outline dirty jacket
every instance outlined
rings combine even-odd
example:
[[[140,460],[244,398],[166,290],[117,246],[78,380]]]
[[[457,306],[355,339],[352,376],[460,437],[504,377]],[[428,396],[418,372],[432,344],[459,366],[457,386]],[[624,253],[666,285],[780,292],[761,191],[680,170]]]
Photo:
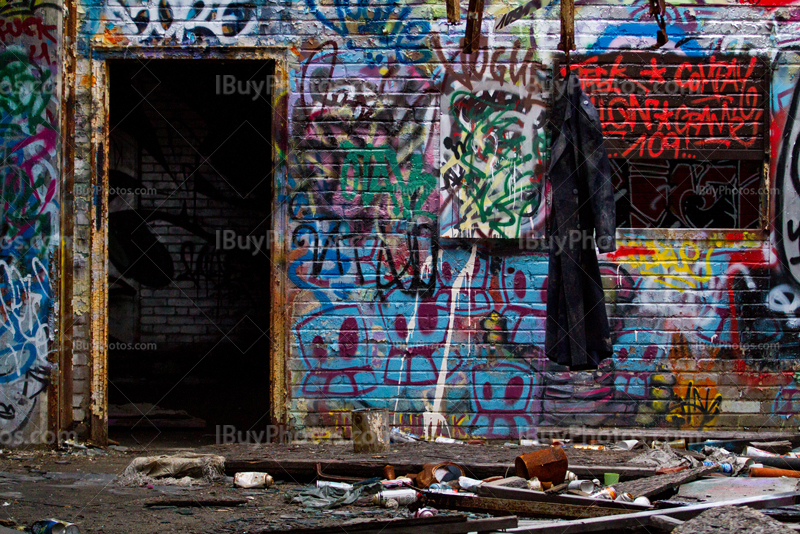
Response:
[[[550,122],[552,145],[549,173],[552,194],[550,218],[548,224],[549,258],[545,348],[548,358],[573,370],[596,369],[600,361],[611,356],[613,350],[595,246],[603,253],[615,250],[615,205],[608,158],[603,143],[602,128],[597,111],[581,88],[576,76],[571,74],[572,82],[558,84]]]

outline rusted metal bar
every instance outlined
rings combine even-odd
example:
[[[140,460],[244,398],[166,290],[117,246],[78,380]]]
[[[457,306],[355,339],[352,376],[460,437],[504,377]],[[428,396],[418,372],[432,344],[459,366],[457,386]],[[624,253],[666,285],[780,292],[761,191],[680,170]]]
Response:
[[[464,51],[465,53],[469,53],[477,51],[480,45],[480,34],[484,5],[484,0],[470,0],[468,9]]]
[[[574,0],[561,0],[561,41],[558,47],[561,50],[565,52],[567,58],[569,58],[570,51],[575,49],[574,26]]]
[[[452,24],[456,24],[460,22],[460,4],[459,0],[446,0],[447,16],[448,22]]]
[[[585,504],[577,505],[548,502],[537,502],[516,500],[467,496],[459,494],[437,493],[427,493],[425,497],[427,504],[442,509],[450,509],[484,513],[510,513],[524,517],[593,518],[631,513],[629,510],[587,506]]]

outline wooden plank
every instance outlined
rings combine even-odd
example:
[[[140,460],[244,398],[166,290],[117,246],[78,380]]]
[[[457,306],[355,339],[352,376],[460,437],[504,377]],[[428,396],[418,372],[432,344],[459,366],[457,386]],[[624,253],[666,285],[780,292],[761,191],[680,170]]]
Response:
[[[604,473],[610,472],[619,474],[621,480],[632,479],[636,479],[644,477],[650,477],[655,475],[656,469],[649,467],[613,466],[595,465],[597,466],[570,466],[567,468],[579,477],[593,479],[595,478],[602,479]]]
[[[519,520],[514,516],[469,520],[464,515],[448,516],[435,516],[437,517],[348,522],[332,527],[324,527],[303,529],[295,527],[283,530],[270,530],[266,529],[251,531],[255,533],[288,534],[299,532],[305,534],[341,534],[345,532],[349,534],[421,534],[425,533],[438,534],[465,534],[471,532],[481,532],[516,528]]]
[[[348,521],[332,527],[313,527],[304,529],[295,527],[283,530],[259,529],[255,533],[268,532],[275,534],[287,534],[300,531],[309,534],[340,534],[344,532],[361,534],[383,529],[391,529],[399,527],[422,529],[431,525],[435,525],[443,528],[447,525],[456,524],[464,524],[468,521],[466,515],[451,515],[419,518],[372,520],[358,520]]]
[[[425,493],[426,504],[441,509],[448,509],[484,513],[513,514],[526,517],[585,518],[593,518],[611,515],[623,515],[631,512],[627,510],[595,506],[564,504],[549,502],[539,502],[471,496],[461,494],[443,493]]]
[[[656,529],[663,532],[671,532],[675,528],[685,522],[668,516],[662,515],[658,515],[650,518],[648,526]]]
[[[372,460],[270,459],[246,460],[228,456],[225,462],[225,473],[231,476],[240,471],[264,471],[278,479],[312,480],[317,478],[317,463],[321,464],[321,472],[330,475],[344,475],[353,477],[370,478],[382,475],[382,469],[388,462],[393,466],[397,475],[416,474],[422,470],[424,464],[407,461],[394,461],[390,459]],[[606,472],[619,473],[621,479],[631,479],[655,475],[655,469],[651,468],[620,466],[581,466],[577,465],[567,468],[580,477],[599,478]],[[516,467],[511,463],[458,462],[464,469],[466,475],[472,478],[481,479],[497,476],[514,476]]]
[[[609,508],[632,511],[642,511],[651,509],[653,507],[636,504],[600,499],[596,499],[574,495],[559,495],[522,489],[483,484],[478,490],[479,496],[535,502],[540,502],[586,506],[596,506],[604,508]]]
[[[187,507],[239,506],[248,502],[248,500],[243,498],[222,498],[200,497],[196,498],[178,497],[162,497],[149,500],[144,503],[144,507],[164,506]]]
[[[775,519],[783,522],[794,521],[800,521],[800,505],[791,505],[778,508],[770,508],[761,510],[764,514],[774,518]]]
[[[510,533],[527,534],[579,534],[609,530],[618,531],[627,528],[639,528],[649,523],[651,517],[663,515],[682,520],[690,519],[708,509],[723,506],[746,506],[757,509],[790,505],[795,504],[800,496],[800,491],[783,493],[725,501],[699,504],[683,507],[626,514],[609,517],[600,517],[568,521],[550,522],[506,531]]]
[[[619,496],[624,493],[631,493],[635,498],[643,496],[650,497],[658,495],[666,491],[697,479],[702,476],[717,471],[717,466],[706,466],[702,465],[692,469],[688,469],[674,473],[653,476],[643,479],[620,483],[614,486]]]

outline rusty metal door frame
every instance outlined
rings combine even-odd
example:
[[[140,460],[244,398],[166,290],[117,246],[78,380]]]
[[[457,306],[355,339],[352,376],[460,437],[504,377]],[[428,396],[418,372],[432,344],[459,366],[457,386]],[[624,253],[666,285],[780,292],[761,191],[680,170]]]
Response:
[[[288,150],[288,84],[287,49],[254,47],[212,47],[196,48],[174,47],[137,47],[95,46],[90,53],[92,79],[91,98],[91,183],[96,193],[90,215],[92,223],[91,240],[91,328],[90,436],[93,442],[105,445],[108,441],[108,379],[107,356],[108,294],[108,170],[109,99],[110,86],[108,62],[112,60],[178,60],[186,62],[194,60],[272,60],[275,66],[275,86],[272,92],[272,106],[274,113],[272,123],[273,178],[272,227],[273,245],[270,249],[270,279],[273,283],[270,306],[270,337],[268,357],[270,361],[270,418],[272,424],[283,424],[286,418],[288,385],[285,367],[286,362],[289,320],[287,309],[286,233],[288,209],[285,202],[285,187],[288,170],[286,161]]]

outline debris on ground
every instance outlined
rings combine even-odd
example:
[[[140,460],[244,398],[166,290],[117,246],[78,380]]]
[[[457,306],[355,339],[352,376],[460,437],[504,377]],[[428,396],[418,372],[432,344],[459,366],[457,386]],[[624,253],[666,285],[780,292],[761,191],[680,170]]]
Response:
[[[687,469],[674,473],[666,474],[620,483],[616,488],[619,493],[629,493],[635,497],[645,497],[652,498],[689,482],[691,482],[705,475],[715,472],[718,469],[714,466],[707,466],[703,465],[691,469]]]
[[[668,444],[663,444],[658,448],[649,449],[628,461],[628,464],[652,467],[659,469],[663,469],[683,467],[696,467],[699,462],[691,456],[683,456],[679,454]]]
[[[790,446],[800,440],[782,440],[771,438],[741,443],[737,440],[694,443],[687,439],[653,440],[638,439],[576,442],[565,439],[524,439],[514,449],[498,443],[460,441],[458,446],[432,441],[393,442],[387,451],[371,455],[354,453],[352,444],[263,444],[231,447],[210,446],[195,453],[152,454],[131,460],[131,455],[142,451],[134,446],[103,449],[105,456],[82,458],[71,451],[93,450],[90,444],[76,443],[53,453],[52,461],[46,465],[21,450],[0,455],[0,486],[7,486],[3,499],[23,499],[13,484],[56,481],[60,484],[110,484],[115,475],[104,475],[95,481],[89,471],[76,475],[60,472],[100,462],[115,461],[123,473],[111,487],[122,495],[137,495],[130,503],[147,516],[148,525],[170,531],[225,532],[324,532],[347,524],[350,532],[376,533],[386,526],[385,532],[460,532],[469,526],[473,530],[498,530],[509,514],[522,519],[525,532],[562,533],[645,528],[650,532],[669,532],[710,509],[743,506],[765,510],[763,515],[779,522],[800,524],[800,459]],[[22,471],[14,478],[4,479],[2,463],[18,462]],[[210,520],[208,528],[185,527],[189,518]],[[769,456],[745,456],[758,448]],[[94,524],[80,527],[88,531],[102,531]],[[44,516],[68,517],[53,511]],[[455,526],[455,515],[466,518]]]
[[[301,489],[298,495],[286,494],[286,501],[295,504],[299,504],[305,507],[314,508],[331,509],[354,503],[363,496],[370,496],[375,495],[383,490],[383,485],[379,482],[373,482],[373,483],[347,487],[327,485],[319,487],[309,486]]]
[[[135,458],[118,478],[118,484],[125,486],[140,486],[152,484],[185,486],[200,483],[210,483],[225,477],[225,459],[221,456],[209,454],[183,453],[179,455],[166,455]]]
[[[724,507],[712,508],[681,524],[672,530],[672,534],[695,534],[699,533],[720,534],[747,532],[751,534],[785,534],[789,529],[783,524],[776,520],[769,517],[763,513],[746,506],[740,507]]]

